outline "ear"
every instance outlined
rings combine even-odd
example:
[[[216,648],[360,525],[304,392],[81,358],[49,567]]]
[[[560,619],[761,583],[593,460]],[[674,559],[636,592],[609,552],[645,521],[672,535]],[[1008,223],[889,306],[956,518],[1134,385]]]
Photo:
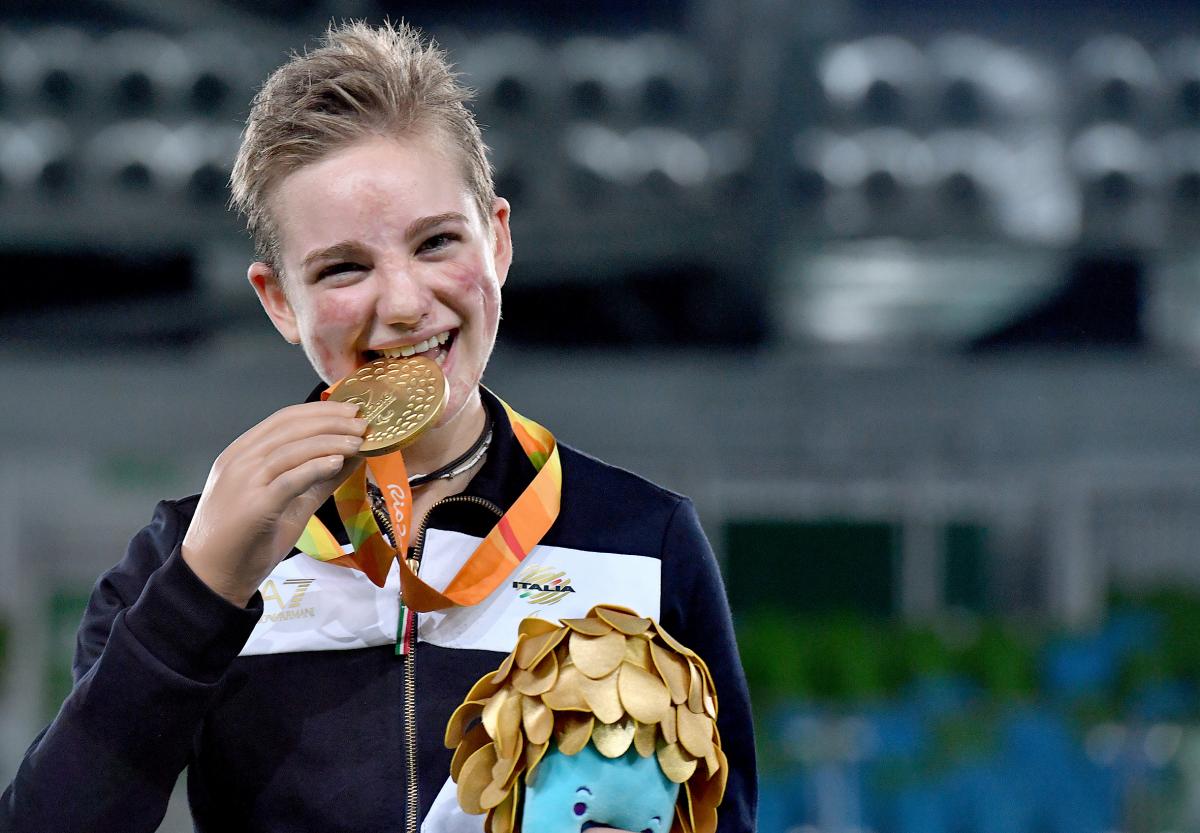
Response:
[[[504,285],[512,259],[512,245],[509,221],[511,207],[506,199],[498,197],[494,200],[490,219],[493,247],[493,255],[496,272],[500,286]]]
[[[270,265],[257,260],[248,267],[247,277],[267,314],[278,331],[290,344],[297,344],[301,341],[295,313],[283,287],[283,279]]]

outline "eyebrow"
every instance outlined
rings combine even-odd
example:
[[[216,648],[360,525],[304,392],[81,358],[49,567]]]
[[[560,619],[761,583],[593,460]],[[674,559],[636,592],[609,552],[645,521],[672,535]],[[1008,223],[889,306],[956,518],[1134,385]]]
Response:
[[[303,269],[309,268],[313,263],[324,260],[354,259],[367,247],[357,241],[346,240],[318,250],[314,250],[304,257],[301,265]],[[405,235],[408,240],[419,237],[436,227],[450,223],[468,223],[467,217],[459,212],[448,212],[440,214],[422,217],[415,220],[406,228]]]
[[[324,260],[352,259],[362,251],[363,247],[355,241],[342,241],[325,248],[316,250],[306,255],[301,264],[302,269],[306,269],[316,262]]]
[[[448,212],[440,214],[424,217],[413,221],[406,229],[406,237],[410,239],[417,237],[436,227],[444,224],[457,222],[466,223],[468,218],[460,212]]]

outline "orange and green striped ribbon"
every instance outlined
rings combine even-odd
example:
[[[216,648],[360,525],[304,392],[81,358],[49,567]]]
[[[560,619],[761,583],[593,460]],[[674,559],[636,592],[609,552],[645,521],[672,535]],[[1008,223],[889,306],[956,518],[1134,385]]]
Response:
[[[467,560],[442,592],[422,581],[407,562],[407,550],[411,528],[411,493],[401,451],[367,460],[366,465],[384,495],[396,540],[396,550],[389,544],[376,523],[366,491],[366,472],[362,466],[334,492],[335,505],[351,542],[352,553],[345,553],[333,535],[314,514],[296,545],[299,550],[319,560],[360,569],[378,586],[383,587],[393,558],[399,557],[402,596],[407,607],[420,612],[478,604],[506,580],[550,528],[559,513],[562,488],[561,462],[554,437],[546,428],[519,414],[501,400],[516,438],[536,471],[534,478]]]

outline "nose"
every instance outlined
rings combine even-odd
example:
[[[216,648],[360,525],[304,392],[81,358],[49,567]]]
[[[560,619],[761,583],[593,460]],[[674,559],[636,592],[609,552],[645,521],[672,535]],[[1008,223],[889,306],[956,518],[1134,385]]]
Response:
[[[412,328],[417,326],[422,319],[429,313],[432,305],[432,293],[419,274],[410,268],[395,267],[379,271],[380,284],[377,301],[377,317],[382,323]]]

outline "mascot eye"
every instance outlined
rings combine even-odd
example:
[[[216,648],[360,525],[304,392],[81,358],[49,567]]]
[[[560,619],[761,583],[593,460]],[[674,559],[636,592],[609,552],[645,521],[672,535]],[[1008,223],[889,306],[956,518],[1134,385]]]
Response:
[[[578,802],[574,804],[573,810],[576,816],[582,816],[587,810],[587,805],[583,802]]]

